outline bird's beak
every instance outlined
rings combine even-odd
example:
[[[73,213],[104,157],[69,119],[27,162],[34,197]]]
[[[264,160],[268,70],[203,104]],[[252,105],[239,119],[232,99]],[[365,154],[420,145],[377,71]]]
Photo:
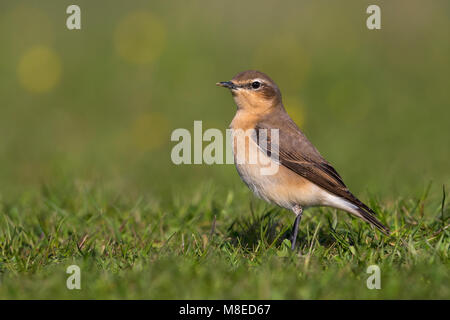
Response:
[[[218,86],[223,87],[233,90],[233,89],[237,89],[237,86],[231,81],[228,81],[224,82],[219,82],[215,84]]]

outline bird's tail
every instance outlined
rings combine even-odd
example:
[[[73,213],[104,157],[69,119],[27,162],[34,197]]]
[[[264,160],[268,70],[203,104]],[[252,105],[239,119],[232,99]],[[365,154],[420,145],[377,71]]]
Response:
[[[390,229],[384,225],[377,219],[371,214],[365,211],[361,208],[358,208],[358,212],[362,219],[371,224],[377,228],[383,233],[388,236],[390,235]]]
[[[390,229],[384,225],[375,217],[376,213],[370,208],[362,202],[357,198],[347,189],[345,193],[340,196],[335,195],[327,193],[326,201],[322,204],[346,211],[358,217],[374,226],[381,231],[384,235],[390,235]]]
[[[358,199],[355,196],[352,204],[355,206],[356,213],[355,211],[354,213],[365,221],[371,224],[381,231],[383,233],[388,236],[390,235],[390,229],[381,223],[375,216],[376,213],[370,208]]]

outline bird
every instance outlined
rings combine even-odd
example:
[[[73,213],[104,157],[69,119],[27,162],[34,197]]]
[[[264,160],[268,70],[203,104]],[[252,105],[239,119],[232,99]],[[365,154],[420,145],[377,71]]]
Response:
[[[295,216],[290,238],[291,242],[291,249],[295,250],[299,226],[304,209],[319,206],[331,207],[345,211],[359,218],[372,225],[386,235],[390,235],[390,229],[381,223],[375,216],[375,212],[351,193],[339,174],[328,161],[324,159],[316,148],[307,138],[287,113],[284,107],[280,90],[274,81],[264,73],[254,70],[248,70],[239,73],[230,80],[216,83],[216,85],[230,90],[237,108],[236,113],[230,124],[232,139],[234,161],[238,174],[243,181],[256,196],[268,202],[289,210],[293,212]],[[263,174],[261,169],[265,165],[276,165],[277,170],[272,174]],[[258,157],[261,161],[251,161],[251,157]]]

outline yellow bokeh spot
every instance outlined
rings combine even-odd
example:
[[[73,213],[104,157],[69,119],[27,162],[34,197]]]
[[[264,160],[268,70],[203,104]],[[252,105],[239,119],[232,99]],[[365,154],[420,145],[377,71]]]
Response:
[[[18,78],[23,87],[29,91],[35,93],[42,93],[50,90],[59,82],[61,74],[61,61],[58,55],[50,48],[43,46],[36,46],[27,51],[20,59],[18,67]]]
[[[303,106],[298,98],[287,98],[283,103],[286,110],[288,114],[301,129],[303,125],[305,120],[305,118],[304,110]]]
[[[128,62],[139,64],[147,64],[152,62],[159,57],[165,46],[166,35],[166,31],[161,21],[156,16],[149,12],[134,12],[127,15],[119,24],[115,33],[115,46],[118,54]]]
[[[131,134],[132,143],[138,151],[146,151],[158,148],[168,142],[169,121],[163,114],[159,113],[145,113],[147,114],[142,114],[136,117],[134,121],[130,132]]]

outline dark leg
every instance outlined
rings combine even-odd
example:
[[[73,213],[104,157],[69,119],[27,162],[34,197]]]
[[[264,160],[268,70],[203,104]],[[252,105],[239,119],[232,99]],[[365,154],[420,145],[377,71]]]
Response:
[[[302,208],[298,205],[297,205],[293,207],[292,210],[296,215],[292,231],[291,239],[291,249],[294,250],[298,233],[298,227],[301,220],[302,214]]]

